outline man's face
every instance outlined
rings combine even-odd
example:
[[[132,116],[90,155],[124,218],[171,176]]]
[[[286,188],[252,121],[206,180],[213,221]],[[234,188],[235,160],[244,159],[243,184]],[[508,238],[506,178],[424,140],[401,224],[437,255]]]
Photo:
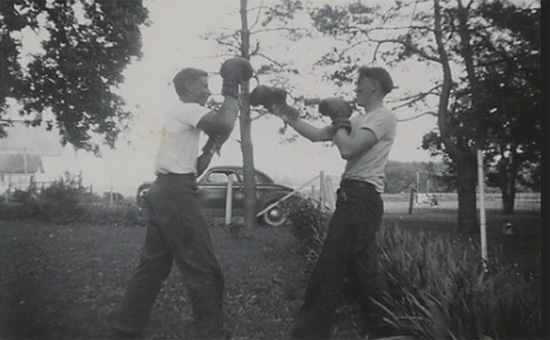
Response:
[[[357,105],[364,107],[371,99],[376,91],[379,91],[378,83],[375,79],[368,77],[362,77],[357,83],[355,91],[356,95],[356,99]]]
[[[197,103],[203,106],[205,105],[211,93],[208,87],[208,81],[207,76],[202,76],[195,81],[189,84],[189,92],[192,96],[193,102]]]

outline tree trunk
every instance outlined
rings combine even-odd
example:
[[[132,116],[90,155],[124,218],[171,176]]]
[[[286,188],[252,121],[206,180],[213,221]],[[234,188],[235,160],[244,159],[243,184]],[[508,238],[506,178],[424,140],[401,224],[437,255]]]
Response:
[[[253,146],[251,139],[251,132],[250,109],[248,97],[247,95],[245,100],[243,97],[240,120],[241,138],[241,150],[243,158],[244,205],[244,225],[246,229],[251,229],[255,227],[257,222],[256,215],[256,186],[254,173]],[[245,86],[247,92],[248,94],[248,86]]]
[[[500,187],[502,196],[502,208],[503,214],[509,215],[513,214],[515,201],[516,191],[515,185],[517,172],[516,169],[516,156],[513,154],[508,157],[501,159],[501,164],[500,169],[502,180]]]
[[[458,202],[458,230],[462,232],[473,233],[478,233],[476,194],[477,172],[477,162],[474,154],[470,152],[466,152],[466,153],[458,157],[455,160],[457,167],[457,180]]]
[[[249,100],[249,84],[247,81],[243,87],[241,99],[240,120],[241,144],[241,149],[243,160],[244,204],[244,224],[245,230],[249,230],[255,227],[257,222],[256,215],[256,192],[255,173],[253,155],[253,146],[251,136],[250,103]],[[247,0],[241,0],[241,7],[240,11],[241,17],[241,56],[247,59],[250,59],[249,50],[249,35],[247,15]]]
[[[512,215],[514,211],[515,201],[516,192],[515,187],[507,187],[505,188],[501,188],[502,199],[503,209],[503,214],[508,215]]]

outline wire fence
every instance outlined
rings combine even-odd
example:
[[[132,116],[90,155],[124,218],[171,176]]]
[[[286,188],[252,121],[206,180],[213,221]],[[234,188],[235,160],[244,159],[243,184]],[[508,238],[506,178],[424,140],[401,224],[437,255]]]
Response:
[[[458,194],[455,192],[422,192],[410,191],[412,192],[392,193],[383,193],[382,198],[384,202],[384,209],[385,213],[396,214],[430,214],[438,210],[458,210]],[[333,211],[335,207],[336,199],[336,190],[339,188],[333,184],[331,177],[325,176],[322,171],[319,176],[315,177],[319,180],[313,183],[309,187],[303,188],[302,193],[319,202],[327,209]],[[516,193],[514,205],[514,209],[518,211],[541,211],[541,193]],[[485,208],[488,210],[501,210],[503,203],[501,193],[490,192],[492,193],[485,193]],[[479,193],[476,198],[479,203]]]

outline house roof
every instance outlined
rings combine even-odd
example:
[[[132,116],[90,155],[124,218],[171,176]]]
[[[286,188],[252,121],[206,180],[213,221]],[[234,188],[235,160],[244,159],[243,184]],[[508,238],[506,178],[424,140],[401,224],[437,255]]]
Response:
[[[0,154],[0,174],[13,174],[36,173],[44,173],[41,156],[34,154],[12,153],[6,153],[4,154]],[[26,165],[26,172],[25,169],[25,163]]]
[[[61,138],[56,131],[47,131],[47,129],[43,127],[27,127],[21,124],[20,124],[7,128],[7,137],[3,138],[0,138],[0,152],[17,153],[22,153],[25,151],[29,154],[52,155],[61,155],[63,151],[63,147],[59,141]]]

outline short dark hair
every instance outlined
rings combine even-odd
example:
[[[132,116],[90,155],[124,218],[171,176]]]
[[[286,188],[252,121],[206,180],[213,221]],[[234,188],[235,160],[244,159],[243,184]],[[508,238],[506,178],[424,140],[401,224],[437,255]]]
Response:
[[[368,77],[377,80],[381,87],[382,91],[386,94],[390,92],[394,87],[393,81],[389,73],[385,69],[378,67],[360,67],[359,72],[359,76],[358,81],[360,82],[363,78]]]
[[[186,92],[187,84],[191,81],[195,81],[201,77],[209,75],[206,71],[194,68],[185,68],[177,73],[173,80],[174,87],[176,92],[178,96],[182,96]]]

